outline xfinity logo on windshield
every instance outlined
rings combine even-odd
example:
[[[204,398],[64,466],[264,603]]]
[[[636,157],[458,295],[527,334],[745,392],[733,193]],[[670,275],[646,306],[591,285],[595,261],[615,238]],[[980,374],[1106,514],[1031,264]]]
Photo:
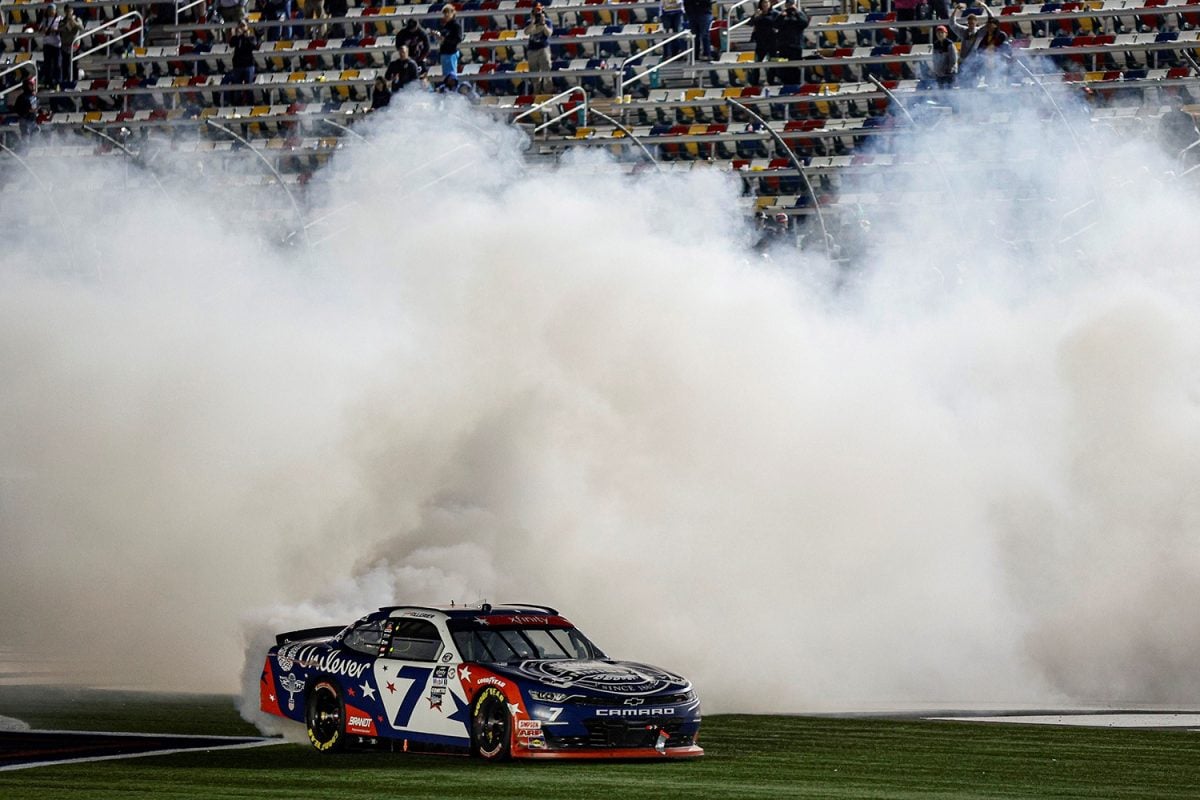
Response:
[[[623,717],[630,716],[667,716],[675,714],[675,709],[668,707],[659,709],[651,708],[603,708],[597,709],[597,716],[608,716],[612,717],[617,716]]]

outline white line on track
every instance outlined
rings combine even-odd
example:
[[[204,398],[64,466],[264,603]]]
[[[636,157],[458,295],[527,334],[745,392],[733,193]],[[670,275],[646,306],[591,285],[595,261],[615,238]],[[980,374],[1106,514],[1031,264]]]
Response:
[[[36,730],[29,733],[75,734],[109,736],[172,739],[232,740],[237,743],[224,745],[219,744],[203,747],[173,748],[130,754],[115,754],[99,756],[26,763],[0,767],[0,771],[12,771],[30,768],[134,758],[227,749],[246,749],[287,743],[286,740],[274,738],[245,742],[246,737],[224,736],[205,736],[93,731],[52,731]]]
[[[935,720],[1068,726],[1120,728],[1148,728],[1193,729],[1200,728],[1200,714],[1196,713],[1088,713],[980,716],[939,716],[926,718]]]

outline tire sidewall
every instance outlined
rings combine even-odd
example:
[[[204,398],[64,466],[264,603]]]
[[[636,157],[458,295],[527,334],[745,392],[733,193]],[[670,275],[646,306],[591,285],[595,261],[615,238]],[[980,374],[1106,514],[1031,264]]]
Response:
[[[346,735],[344,730],[345,714],[345,706],[341,691],[335,683],[329,680],[323,679],[315,684],[309,696],[306,708],[306,728],[310,742],[315,749],[322,752],[331,752],[341,749],[345,742]],[[325,742],[319,739],[313,728],[313,716],[316,710],[318,696],[323,693],[331,694],[338,707],[338,713],[337,724],[331,736]]]
[[[478,693],[473,702],[471,735],[472,751],[475,756],[490,761],[499,761],[508,759],[511,754],[511,741],[512,729],[511,716],[508,711],[507,698],[497,687],[488,686]],[[487,711],[490,704],[498,704],[506,721],[504,733],[494,747],[487,747],[480,740],[480,729],[483,718],[483,713]]]

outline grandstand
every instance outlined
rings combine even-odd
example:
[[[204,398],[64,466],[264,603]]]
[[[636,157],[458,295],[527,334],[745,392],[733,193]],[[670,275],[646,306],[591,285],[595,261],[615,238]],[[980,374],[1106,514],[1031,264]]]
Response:
[[[1010,41],[1012,58],[987,75],[983,85],[939,92],[928,74],[930,18],[905,24],[914,31],[913,43],[899,44],[896,14],[885,0],[804,3],[811,18],[803,60],[756,62],[749,35],[750,0],[717,0],[710,36],[720,56],[706,63],[692,58],[690,33],[669,36],[658,22],[658,3],[645,0],[545,0],[554,29],[551,72],[530,72],[524,32],[533,0],[471,0],[454,4],[465,27],[460,74],[477,92],[479,111],[525,130],[529,161],[550,166],[576,150],[611,152],[614,168],[635,173],[653,159],[661,170],[715,169],[741,179],[745,212],[785,213],[801,224],[811,215],[898,201],[906,172],[934,169],[935,156],[909,153],[895,143],[955,115],[994,130],[1019,110],[1034,113],[1067,130],[1090,126],[1133,137],[1155,136],[1164,114],[1200,111],[1192,102],[1200,79],[1200,0],[1108,0],[990,7]],[[77,5],[88,29],[76,47],[79,80],[40,91],[39,133],[23,142],[15,113],[4,114],[0,130],[11,176],[47,160],[98,154],[139,164],[207,164],[208,171],[246,185],[304,185],[342,148],[359,144],[355,127],[372,113],[371,88],[395,53],[396,34],[410,18],[434,27],[443,3],[354,4],[339,18],[265,20],[252,8],[248,16],[260,35],[254,83],[227,83],[232,54],[225,25],[198,1],[86,0]],[[34,25],[46,2],[2,1],[0,98],[11,104],[25,76],[36,73],[40,59]],[[1200,150],[1178,146],[1181,174]],[[554,91],[534,94],[532,80],[550,78]],[[798,67],[801,80],[782,84],[776,76]],[[441,81],[441,66],[429,63],[428,83]]]

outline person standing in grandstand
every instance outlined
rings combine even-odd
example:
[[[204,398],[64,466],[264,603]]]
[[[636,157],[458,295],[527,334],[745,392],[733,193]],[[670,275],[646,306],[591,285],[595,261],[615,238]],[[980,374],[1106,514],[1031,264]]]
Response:
[[[410,57],[407,45],[401,44],[397,48],[397,55],[389,64],[386,71],[386,78],[391,92],[395,93],[400,91],[410,84],[418,81],[420,77],[420,69],[417,63]]]
[[[424,70],[430,51],[430,41],[428,32],[420,25],[417,19],[410,17],[405,23],[403,28],[396,38],[397,49],[401,46],[406,47],[410,57]]]
[[[443,77],[457,77],[457,72],[459,60],[459,46],[463,38],[461,23],[456,19],[457,13],[453,5],[448,4],[443,7],[441,14],[441,26],[439,30],[439,58],[442,69]]]
[[[325,6],[324,0],[303,0],[302,10],[305,18],[314,20],[327,18],[327,12]],[[307,32],[310,39],[324,39],[326,35],[327,27],[324,23],[316,26],[307,27]]]
[[[39,100],[37,94],[38,87],[37,78],[31,75],[24,80],[21,93],[17,98],[12,107],[12,111],[17,115],[19,122],[19,129],[22,137],[28,138],[38,131]]]
[[[932,52],[931,73],[939,88],[952,88],[958,73],[959,57],[958,51],[948,35],[948,28],[944,25],[939,25],[935,30],[935,37],[932,46]]]
[[[236,23],[242,20],[245,15],[245,7],[244,0],[216,0],[215,7],[216,13],[224,23]]]
[[[524,33],[528,40],[526,47],[526,56],[530,73],[549,73],[552,68],[550,53],[549,40],[553,33],[553,28],[547,20],[543,6],[536,2],[532,8],[532,21],[524,28]],[[554,88],[551,77],[544,76],[531,79],[531,92],[549,92]]]
[[[50,3],[44,11],[37,31],[43,35],[43,61],[41,74],[44,84],[51,90],[57,90],[61,81],[62,53],[60,27],[64,17],[58,13],[55,3]]]
[[[688,20],[689,29],[694,37],[695,56],[697,60],[713,61],[713,55],[710,31],[713,19],[711,0],[683,0],[683,8]]]
[[[324,7],[325,12],[328,18],[337,19],[348,17],[349,5],[347,0],[325,0]],[[333,23],[328,26],[328,35],[332,37],[339,37],[343,38],[347,36],[347,28],[341,23]]]
[[[896,44],[912,44],[914,39],[911,27],[903,23],[915,21],[918,16],[918,8],[921,4],[921,0],[893,0],[893,7],[897,24]]]
[[[659,12],[659,20],[663,30],[669,37],[679,33],[682,29],[683,13],[683,0],[661,0]],[[673,42],[663,47],[664,57],[668,58],[682,52],[682,45],[678,42]]]
[[[779,14],[772,8],[772,0],[758,0],[757,6],[749,24],[752,28],[751,40],[755,46],[755,62],[766,62],[775,55],[777,48],[777,29]],[[750,84],[756,86],[760,85],[760,70],[756,68],[749,71],[748,76]],[[772,70],[766,69],[766,83],[771,84]]]
[[[989,14],[983,33],[976,49],[990,78],[994,81],[1004,82],[1007,74],[1007,62],[1010,52],[1007,35],[1000,29],[999,20]]]
[[[961,42],[959,49],[959,74],[962,78],[961,82],[969,88],[973,88],[978,82],[981,72],[980,60],[977,55],[978,46],[984,34],[984,29],[977,25],[977,15],[967,13],[965,25],[955,16],[950,17],[949,24]],[[967,7],[964,3],[960,3],[955,6],[956,11],[960,13],[965,11]],[[992,14],[987,6],[982,5],[990,20]]]
[[[84,29],[83,23],[75,13],[74,7],[69,4],[65,6],[63,19],[60,25],[61,53],[61,80],[63,84],[74,85],[76,78],[74,63],[74,50],[76,41]]]
[[[228,44],[232,52],[232,69],[223,79],[223,84],[254,84],[256,76],[255,54],[259,44],[259,39],[246,20],[242,19],[235,25]],[[253,104],[253,95],[251,90],[247,89],[239,93],[243,105]]]
[[[800,61],[803,57],[804,35],[809,22],[809,16],[797,6],[796,0],[786,0],[784,10],[777,23],[777,55],[788,61]],[[803,82],[803,71],[801,67],[788,67],[779,71],[783,84],[798,84]]]

